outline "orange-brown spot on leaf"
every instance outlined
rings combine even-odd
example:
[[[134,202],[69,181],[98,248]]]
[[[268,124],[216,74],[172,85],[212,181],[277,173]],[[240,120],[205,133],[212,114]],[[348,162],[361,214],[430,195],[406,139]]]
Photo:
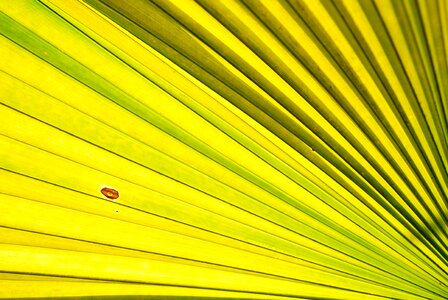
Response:
[[[101,189],[101,193],[106,197],[109,199],[115,200],[116,199],[119,197],[119,192],[116,190],[112,188],[105,187]]]

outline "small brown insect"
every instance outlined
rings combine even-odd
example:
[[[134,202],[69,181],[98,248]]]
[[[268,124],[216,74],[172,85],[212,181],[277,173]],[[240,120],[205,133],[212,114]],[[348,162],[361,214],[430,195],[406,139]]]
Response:
[[[116,190],[112,188],[107,187],[103,187],[101,190],[101,193],[106,197],[109,199],[114,200],[118,198],[119,196],[119,192]]]

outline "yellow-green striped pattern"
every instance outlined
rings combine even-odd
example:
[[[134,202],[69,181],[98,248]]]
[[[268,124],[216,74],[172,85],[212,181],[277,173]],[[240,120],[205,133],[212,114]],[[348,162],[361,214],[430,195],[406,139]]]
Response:
[[[177,299],[448,299],[448,0],[196,0],[4,0],[0,6],[0,298],[91,297]],[[111,200],[101,194],[103,186],[119,191],[119,199]]]

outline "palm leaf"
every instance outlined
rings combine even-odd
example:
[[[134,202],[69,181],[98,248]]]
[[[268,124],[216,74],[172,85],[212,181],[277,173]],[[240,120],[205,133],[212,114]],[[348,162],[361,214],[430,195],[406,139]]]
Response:
[[[229,298],[244,299],[380,299],[443,299],[448,297],[448,141],[448,29],[448,4],[444,1],[357,1],[171,0],[84,0],[0,1],[1,158],[0,185],[0,298],[56,297],[151,297],[155,299]],[[116,194],[108,198],[103,188]]]

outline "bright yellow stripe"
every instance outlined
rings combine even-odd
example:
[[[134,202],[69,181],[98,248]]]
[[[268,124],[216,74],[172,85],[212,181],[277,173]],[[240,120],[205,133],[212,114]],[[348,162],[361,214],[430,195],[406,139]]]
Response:
[[[9,298],[26,298],[30,299],[42,297],[99,297],[116,296],[116,297],[151,296],[155,299],[180,299],[183,297],[204,297],[236,299],[292,299],[289,297],[275,296],[263,294],[258,294],[239,292],[222,291],[216,290],[167,286],[135,284],[114,283],[70,282],[65,278],[57,280],[59,281],[50,281],[51,279],[44,281],[31,282],[27,280],[0,280],[0,297]],[[297,299],[307,299],[305,298],[294,298]]]

